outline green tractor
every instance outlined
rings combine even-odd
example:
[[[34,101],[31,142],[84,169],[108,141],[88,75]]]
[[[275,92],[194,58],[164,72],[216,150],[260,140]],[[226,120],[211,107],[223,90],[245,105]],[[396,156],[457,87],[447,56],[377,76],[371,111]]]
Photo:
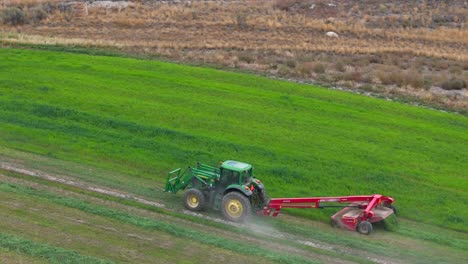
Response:
[[[229,160],[220,163],[220,167],[215,167],[204,164],[197,163],[195,167],[190,167],[182,173],[180,168],[173,171],[169,172],[165,190],[167,192],[175,193],[179,190],[183,190],[187,189],[184,196],[184,204],[187,209],[194,211],[200,211],[207,207],[221,211],[225,219],[236,222],[241,222],[248,218],[253,211],[258,211],[262,210],[269,200],[266,194],[263,183],[253,176],[253,169],[251,165],[243,162]]]

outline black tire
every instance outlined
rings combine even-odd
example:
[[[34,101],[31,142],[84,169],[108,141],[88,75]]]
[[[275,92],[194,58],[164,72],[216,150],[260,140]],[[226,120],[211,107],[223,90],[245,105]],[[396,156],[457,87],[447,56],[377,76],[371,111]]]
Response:
[[[263,201],[264,206],[265,206],[269,203],[270,199],[270,198],[267,193],[265,189],[262,189],[261,193]]]
[[[244,195],[238,192],[233,191],[227,194],[223,197],[222,202],[222,206],[221,210],[224,218],[227,220],[234,222],[242,222],[249,218],[252,212],[252,208],[249,199]]]
[[[251,204],[255,211],[256,210],[263,210],[264,208],[268,203],[270,199],[269,199],[265,189],[261,189],[261,190],[256,189],[250,198]]]
[[[367,221],[363,221],[359,223],[357,227],[357,231],[362,234],[367,235],[368,235],[372,232],[373,228],[371,223]]]
[[[390,206],[386,206],[391,209],[392,209],[394,214],[397,215],[398,215],[397,212],[398,214],[397,208],[395,206],[391,205],[388,205]]]
[[[393,215],[388,216],[387,218],[382,221],[384,225],[384,229],[388,231],[397,231],[399,227],[399,225],[397,217],[394,213]]]
[[[204,208],[206,201],[205,197],[201,191],[197,189],[193,188],[191,188],[185,192],[184,199],[184,206],[188,209],[192,211],[200,211]]]
[[[335,228],[339,228],[340,226],[339,222],[337,220],[333,219],[331,219],[331,223],[330,221],[332,227]]]

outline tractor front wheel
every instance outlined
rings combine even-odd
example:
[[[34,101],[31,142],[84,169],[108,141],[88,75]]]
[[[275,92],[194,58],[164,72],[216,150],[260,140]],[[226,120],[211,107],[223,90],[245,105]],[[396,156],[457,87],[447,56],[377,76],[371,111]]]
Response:
[[[222,213],[225,219],[235,222],[241,222],[245,220],[250,216],[252,209],[250,202],[248,198],[242,194],[238,192],[230,192],[223,197],[222,202]]]
[[[373,228],[371,223],[367,221],[363,221],[359,223],[357,227],[357,231],[362,234],[367,235],[368,235],[372,232]]]
[[[188,190],[187,190],[184,196],[184,204],[187,209],[194,211],[198,211],[202,210],[205,204],[205,197],[201,191],[197,189],[193,188],[192,188]]]

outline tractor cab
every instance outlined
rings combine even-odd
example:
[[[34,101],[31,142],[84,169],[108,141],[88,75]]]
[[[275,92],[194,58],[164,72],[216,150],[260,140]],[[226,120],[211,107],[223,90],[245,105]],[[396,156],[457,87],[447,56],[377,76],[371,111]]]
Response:
[[[220,172],[220,184],[227,186],[232,184],[236,184],[243,185],[249,183],[251,179],[253,171],[252,166],[249,164],[237,161],[229,160],[221,163]]]

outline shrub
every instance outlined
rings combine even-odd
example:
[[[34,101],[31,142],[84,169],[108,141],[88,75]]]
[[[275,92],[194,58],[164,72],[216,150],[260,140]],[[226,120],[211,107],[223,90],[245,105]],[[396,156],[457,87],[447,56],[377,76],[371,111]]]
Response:
[[[362,78],[362,74],[361,74],[360,70],[356,69],[355,70],[350,72],[346,72],[343,77],[344,77],[345,80],[349,81],[360,82]]]
[[[468,62],[465,62],[462,67],[464,71],[465,70],[468,71]]]
[[[248,54],[240,54],[238,57],[240,62],[241,61],[251,64],[249,63],[253,63],[255,60],[256,59],[252,56]]]
[[[3,23],[6,24],[15,25],[22,24],[26,22],[26,16],[24,12],[20,9],[16,7],[10,7],[12,8],[7,8],[3,10],[0,14],[0,17]]]
[[[372,55],[368,58],[368,62],[370,63],[381,64],[383,63],[383,58],[382,60],[381,56],[376,55]]]
[[[450,66],[448,62],[446,61],[439,61],[435,66],[437,70],[447,70],[449,67]]]
[[[344,63],[343,63],[340,61],[335,64],[335,69],[340,72],[345,72],[345,67]]]
[[[316,63],[313,67],[313,71],[316,73],[320,74],[325,72],[325,66],[321,63]]]
[[[424,84],[423,87],[424,89],[428,89],[431,88],[432,84],[432,79],[425,77],[423,80]]]
[[[286,65],[291,68],[295,68],[296,66],[296,61],[294,60],[288,60],[287,62],[286,60]]]
[[[42,9],[41,7],[37,7],[37,8],[32,9],[29,15],[30,19],[35,23],[36,23],[42,20],[47,18],[47,12]]]
[[[280,65],[278,68],[278,74],[281,76],[286,76],[290,74],[291,74],[291,72],[288,67],[287,67],[284,65]]]
[[[301,76],[309,76],[315,65],[311,62],[305,62],[298,66],[298,70]]]
[[[452,74],[458,74],[458,75],[463,73],[463,68],[461,66],[457,65],[453,65],[449,67],[448,71]]]
[[[403,85],[405,80],[405,76],[403,72],[401,70],[397,69],[389,69],[385,71],[380,71],[376,74],[380,80],[382,84],[387,85],[395,84],[396,85],[401,86]]]
[[[247,20],[247,14],[243,13],[241,13],[236,15],[236,24],[238,29],[246,29],[248,27]]]
[[[456,78],[452,78],[452,79],[446,81],[442,83],[441,87],[446,90],[460,90],[467,87],[467,84],[465,80],[460,79]]]
[[[369,84],[366,84],[359,86],[359,90],[360,89],[364,91],[368,91],[373,92],[375,90],[373,85]]]
[[[417,71],[413,70],[409,71],[408,71],[405,76],[405,84],[412,86],[414,88],[423,88],[425,83],[424,80],[424,79]]]
[[[281,10],[286,11],[290,10],[293,6],[301,2],[301,0],[278,0],[274,3],[274,7]]]

